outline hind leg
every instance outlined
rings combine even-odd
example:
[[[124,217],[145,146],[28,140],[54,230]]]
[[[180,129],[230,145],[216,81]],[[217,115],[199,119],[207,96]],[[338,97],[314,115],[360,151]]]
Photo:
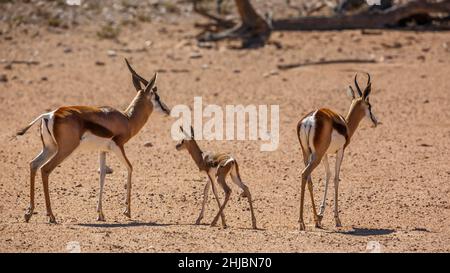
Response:
[[[225,196],[224,201],[217,214],[213,220],[211,224],[211,226],[215,226],[221,214],[223,214],[223,211],[229,200],[231,193],[231,188],[227,185],[225,181],[225,177],[229,171],[229,166],[227,171],[227,168],[219,168],[217,172],[217,180],[218,182],[222,187],[225,193]],[[222,226],[226,228],[226,225]]]
[[[251,194],[247,185],[244,184],[241,179],[240,176],[239,172],[237,171],[237,167],[233,167],[232,171],[231,171],[230,175],[234,183],[240,187],[243,191],[244,192],[240,195],[243,197],[247,197],[250,209],[251,215],[252,225],[253,229],[257,229],[256,220],[252,203],[252,199]]]
[[[53,131],[55,136],[56,134],[57,151],[55,155],[47,162],[42,166],[41,171],[45,199],[47,214],[50,223],[56,223],[56,221],[52,211],[51,206],[48,184],[48,180],[49,176],[53,170],[69,156],[78,146],[80,142],[80,139],[78,135],[73,133],[72,127],[65,127],[70,125],[58,125],[56,123]]]
[[[56,150],[49,147],[44,147],[43,149],[38,156],[31,161],[30,166],[30,202],[28,207],[24,216],[26,222],[28,222],[32,216],[35,206],[34,202],[35,198],[35,177],[37,172],[51,157],[55,155],[56,151]]]
[[[310,180],[310,176],[312,172],[317,166],[320,162],[320,157],[319,159],[316,153],[311,153],[310,156],[309,161],[307,165],[302,172],[301,190],[300,197],[300,207],[299,228],[301,230],[305,230],[305,227],[303,219],[303,215],[304,197],[306,183]],[[316,222],[316,226],[318,224],[317,220],[318,220],[314,204],[313,202],[313,208],[314,218]],[[313,196],[312,187],[309,187],[311,198],[313,201]]]

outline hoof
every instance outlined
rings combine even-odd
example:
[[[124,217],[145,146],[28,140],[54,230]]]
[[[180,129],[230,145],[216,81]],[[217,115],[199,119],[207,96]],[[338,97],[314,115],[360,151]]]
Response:
[[[123,213],[127,218],[131,218],[131,214],[129,210],[125,210]]]
[[[336,227],[342,227],[342,226],[341,222],[339,218],[337,218],[335,219],[336,225]]]
[[[257,230],[258,229],[256,224],[253,224],[252,227],[253,229]]]
[[[104,213],[100,213],[97,218],[97,221],[100,221],[104,222],[105,220],[105,218],[103,214]]]
[[[24,215],[25,221],[26,222],[28,223],[32,215],[32,213],[27,213]]]
[[[201,218],[198,218],[195,223],[195,225],[200,225],[201,221]]]
[[[299,229],[300,231],[304,231],[305,229],[305,224],[303,223],[299,223]]]
[[[49,215],[49,223],[52,224],[57,224],[56,220],[54,216],[55,215],[50,214],[52,215]]]

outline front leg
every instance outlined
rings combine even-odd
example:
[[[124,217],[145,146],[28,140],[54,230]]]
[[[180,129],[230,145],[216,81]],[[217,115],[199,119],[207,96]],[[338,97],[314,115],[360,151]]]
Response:
[[[329,182],[330,176],[331,176],[331,172],[329,166],[328,160],[328,156],[325,154],[322,160],[325,170],[326,175],[325,180],[325,185],[322,203],[321,203],[318,217],[320,222],[323,218],[324,213],[326,205],[326,199]]]
[[[221,205],[217,192],[214,182],[214,181],[208,172],[208,177],[211,182],[211,187],[216,200],[218,205],[220,211]],[[226,223],[225,216],[223,212],[221,212],[220,217],[221,215],[222,225],[222,226],[226,227]]]
[[[106,152],[100,152],[99,156],[99,160],[100,168],[99,166],[100,172],[100,178],[99,183],[100,187],[99,192],[99,197],[97,207],[97,212],[98,214],[97,221],[105,221],[105,218],[102,209],[102,198],[104,185],[106,172]]]
[[[196,221],[196,225],[199,225],[204,216],[204,212],[205,208],[208,198],[210,183],[212,183],[212,182],[209,178],[205,186],[203,196],[203,201],[201,210],[200,214],[197,219]]]
[[[336,227],[340,227],[342,226],[341,222],[339,218],[338,203],[338,193],[339,181],[339,177],[340,169],[344,154],[344,150],[343,148],[338,151],[336,158],[335,173],[334,183],[335,187],[335,196],[334,200],[335,206],[334,215],[335,219]]]
[[[120,160],[127,168],[127,178],[126,191],[127,189],[126,198],[126,207],[123,214],[129,218],[131,218],[131,190],[132,186],[131,183],[132,173],[133,169],[131,164],[126,156],[123,145],[119,145],[115,144],[117,145],[113,145],[112,150]]]

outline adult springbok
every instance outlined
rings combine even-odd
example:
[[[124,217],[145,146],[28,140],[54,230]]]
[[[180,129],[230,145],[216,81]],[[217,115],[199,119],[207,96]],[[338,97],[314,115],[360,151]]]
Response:
[[[337,154],[336,159],[334,183],[335,188],[334,205],[334,215],[337,228],[341,225],[338,209],[338,197],[339,175],[340,169],[344,154],[345,149],[348,145],[361,120],[366,116],[376,128],[378,122],[373,113],[369,98],[371,87],[370,75],[367,74],[368,79],[366,87],[363,92],[359,87],[356,74],[354,80],[357,92],[357,96],[351,86],[349,86],[349,94],[351,95],[352,101],[346,118],[329,109],[324,108],[311,112],[300,120],[297,126],[297,132],[303,155],[305,166],[302,173],[299,226],[300,230],[304,230],[303,213],[305,186],[307,181],[311,199],[314,217],[316,227],[321,227],[321,222],[325,209],[327,190],[331,173],[328,162],[328,154]],[[320,208],[319,214],[317,215],[314,201],[311,174],[322,160],[326,172],[324,196]]]
[[[218,205],[219,210],[212,222],[210,226],[215,226],[220,216],[221,218],[223,227],[226,227],[225,215],[224,215],[223,211],[230,197],[231,189],[226,183],[225,178],[229,173],[233,182],[243,190],[242,197],[247,197],[251,213],[252,227],[257,230],[256,220],[253,209],[251,195],[249,189],[242,181],[240,176],[237,162],[230,154],[222,153],[202,152],[194,138],[194,131],[191,126],[191,135],[187,134],[181,126],[180,128],[185,136],[176,146],[177,151],[187,149],[200,171],[205,171],[209,179],[204,188],[202,208],[199,216],[196,221],[197,226],[200,223],[204,216],[205,207],[208,197],[210,184]],[[216,178],[218,183],[221,185],[225,193],[225,200],[221,206],[214,183],[214,178]]]
[[[47,215],[50,223],[56,223],[51,207],[48,185],[49,174],[78,148],[84,148],[99,151],[100,175],[100,187],[97,208],[98,216],[97,220],[104,222],[105,218],[102,209],[102,196],[105,179],[106,153],[111,152],[115,154],[126,167],[128,172],[126,188],[126,207],[124,213],[127,217],[131,218],[131,186],[132,166],[126,155],[124,146],[131,138],[137,134],[147,121],[154,108],[160,109],[169,116],[170,111],[157,94],[156,82],[157,73],[148,81],[136,73],[125,59],[127,65],[132,75],[132,81],[137,91],[136,95],[126,110],[122,111],[106,106],[101,107],[79,106],[64,106],[50,112],[40,115],[27,126],[16,134],[22,135],[34,124],[41,120],[40,132],[43,148],[39,155],[30,162],[30,203],[25,214],[25,221],[29,222],[34,210],[34,191],[36,170],[41,169]],[[145,85],[145,89],[141,89],[141,82]]]

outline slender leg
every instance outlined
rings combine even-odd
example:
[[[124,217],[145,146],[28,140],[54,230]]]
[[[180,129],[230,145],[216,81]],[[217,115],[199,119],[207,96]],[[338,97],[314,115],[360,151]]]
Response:
[[[243,191],[242,197],[247,197],[248,200],[251,213],[252,227],[255,229],[257,229],[256,221],[256,217],[255,217],[252,203],[252,199],[248,186],[243,183],[240,177],[239,171],[238,170],[237,163],[235,163],[235,164],[232,168],[230,175],[234,183],[240,187]]]
[[[218,178],[218,182],[222,187],[225,193],[225,197],[224,201],[217,214],[213,220],[211,224],[211,226],[215,226],[226,205],[229,200],[231,193],[231,188],[229,188],[225,181],[225,177],[224,173],[219,173]],[[226,227],[226,225],[222,226],[225,227]]]
[[[335,196],[334,200],[335,206],[334,215],[335,219],[336,227],[342,227],[341,222],[339,218],[338,203],[338,193],[339,181],[339,177],[340,169],[344,154],[344,150],[343,148],[338,151],[336,158],[335,173],[334,183],[335,187]]]
[[[208,172],[208,177],[211,182],[211,187],[216,200],[218,205],[219,211],[221,207],[221,205],[220,200],[218,196],[216,188],[214,183],[214,179],[211,177],[209,173]],[[226,224],[225,216],[222,212],[221,215],[222,224],[225,228]]]
[[[59,148],[55,156],[50,159],[47,163],[45,163],[41,169],[41,173],[43,184],[45,201],[46,205],[47,214],[50,223],[56,223],[56,221],[51,208],[50,195],[49,196],[48,180],[49,176],[54,169],[67,158],[78,145],[78,143],[74,143],[70,146],[72,147],[66,146],[62,150],[60,145]]]
[[[328,156],[325,154],[322,160],[323,164],[325,168],[326,175],[325,180],[325,185],[323,198],[322,202],[320,206],[319,215],[319,220],[321,221],[323,217],[325,209],[326,203],[326,199],[329,182],[331,174],[331,173],[328,161]]]
[[[300,208],[299,225],[299,229],[301,230],[305,230],[305,227],[303,219],[304,194],[305,192],[306,183],[313,170],[315,169],[320,162],[320,161],[319,157],[318,159],[316,153],[312,153],[310,156],[310,160],[305,168],[302,172],[301,192],[300,195]],[[314,219],[317,219],[317,216],[315,215]],[[311,191],[311,195],[312,197],[312,193]],[[315,212],[315,207],[314,210]]]
[[[205,208],[208,198],[210,183],[212,183],[210,179],[209,178],[205,186],[203,196],[203,201],[201,211],[196,221],[196,225],[199,225],[204,216],[204,212]]]
[[[35,197],[35,178],[37,170],[39,170],[51,157],[55,155],[56,151],[50,148],[44,146],[44,147],[40,154],[30,162],[30,202],[25,214],[25,220],[27,223],[30,219],[33,213],[35,205],[34,203]]]
[[[127,174],[128,172],[127,178],[127,182],[126,187],[127,191],[126,198],[126,207],[123,213],[123,214],[129,218],[131,218],[131,189],[132,185],[131,184],[132,170],[132,166],[131,164],[126,156],[123,146],[113,145],[112,150],[123,164],[127,167]]]
[[[99,193],[99,197],[97,206],[97,210],[98,214],[97,221],[105,221],[105,218],[102,209],[102,198],[104,185],[106,172],[106,152],[100,152],[99,156],[100,172],[100,177],[99,182],[100,188]]]
[[[315,223],[315,227],[320,228],[321,228],[321,225],[319,217],[318,217],[316,209],[315,204],[313,193],[313,186],[311,176],[310,174],[308,177],[307,183],[308,181],[308,189],[310,194],[311,202],[313,213],[313,215]]]

